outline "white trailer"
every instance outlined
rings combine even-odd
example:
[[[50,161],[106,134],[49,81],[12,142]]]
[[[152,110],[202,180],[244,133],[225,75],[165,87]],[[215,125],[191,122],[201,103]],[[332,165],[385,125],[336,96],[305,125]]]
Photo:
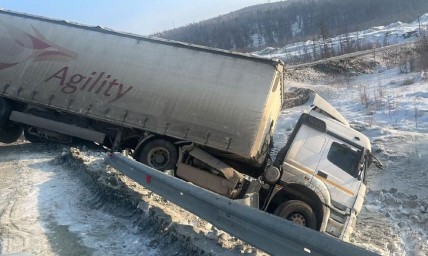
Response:
[[[203,47],[115,32],[110,30],[2,11],[0,17],[0,50],[2,57],[0,65],[1,77],[1,89],[3,95],[37,105],[48,105],[53,109],[86,116],[94,119],[190,141],[228,152],[260,164],[264,159],[266,152],[262,152],[263,145],[269,140],[281,107],[282,79],[283,64],[277,60],[270,60]]]

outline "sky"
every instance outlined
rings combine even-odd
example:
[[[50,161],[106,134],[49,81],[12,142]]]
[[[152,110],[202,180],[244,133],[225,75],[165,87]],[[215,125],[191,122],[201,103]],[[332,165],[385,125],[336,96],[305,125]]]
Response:
[[[134,33],[142,35],[150,35],[154,33],[187,25],[196,22],[212,18],[235,11],[248,6],[265,3],[279,1],[277,0],[0,0],[0,8],[8,10],[81,23],[88,25],[98,25],[102,27],[107,27],[115,30]]]

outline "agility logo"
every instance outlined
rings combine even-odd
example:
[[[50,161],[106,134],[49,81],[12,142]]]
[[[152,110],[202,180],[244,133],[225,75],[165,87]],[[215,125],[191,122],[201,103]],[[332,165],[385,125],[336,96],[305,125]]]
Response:
[[[77,59],[78,54],[68,50],[49,41],[34,27],[32,26],[33,33],[28,33],[10,25],[0,22],[0,72],[6,69],[28,61],[36,62],[45,61],[55,61],[66,62]],[[61,65],[61,69],[57,65],[54,65],[46,70],[49,75],[42,81],[45,83],[55,84],[61,87],[61,93],[65,94],[90,93],[107,100],[108,104],[116,101],[126,95],[133,87],[117,79],[108,71],[96,70],[86,73],[76,71],[74,67],[67,65]]]
[[[15,66],[23,62],[30,61],[36,62],[45,61],[69,61],[77,58],[77,54],[48,41],[36,28],[32,26],[33,33],[28,33],[20,29],[0,21],[0,70]]]

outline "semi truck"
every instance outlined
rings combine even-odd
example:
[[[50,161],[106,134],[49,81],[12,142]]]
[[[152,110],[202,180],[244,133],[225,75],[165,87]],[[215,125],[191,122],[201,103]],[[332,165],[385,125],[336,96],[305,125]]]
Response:
[[[372,154],[369,138],[351,128],[344,117],[322,98],[316,95],[311,110],[301,115],[286,144],[275,157],[271,154],[275,129],[285,96],[284,63],[277,59],[268,59],[240,53],[115,31],[108,29],[8,11],[0,9],[0,142],[12,143],[22,135],[30,142],[53,141],[63,143],[70,143],[77,140],[91,141],[115,151],[128,151],[139,162],[229,198],[239,200],[259,209],[344,240],[349,237],[362,206],[366,190],[365,177],[371,163],[381,164]]]

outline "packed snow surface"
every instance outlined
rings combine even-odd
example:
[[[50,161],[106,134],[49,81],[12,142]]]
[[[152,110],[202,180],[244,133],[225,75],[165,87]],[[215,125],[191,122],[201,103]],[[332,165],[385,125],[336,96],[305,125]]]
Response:
[[[0,158],[0,177],[2,181],[0,188],[0,254],[20,253],[24,252],[34,255],[159,255],[159,250],[148,244],[152,240],[147,234],[141,233],[128,216],[103,210],[104,203],[94,194],[90,187],[83,183],[77,170],[71,170],[54,160],[58,155],[58,151],[49,149],[42,145],[37,146],[21,144],[23,145],[2,146]]]
[[[0,228],[0,255],[18,254],[33,255],[192,255],[221,255],[230,256],[245,253],[262,256],[266,254],[216,228],[209,223],[156,195],[118,172],[104,163],[105,152],[99,149],[80,148],[46,144],[32,144],[23,141],[10,145],[0,144]]]

